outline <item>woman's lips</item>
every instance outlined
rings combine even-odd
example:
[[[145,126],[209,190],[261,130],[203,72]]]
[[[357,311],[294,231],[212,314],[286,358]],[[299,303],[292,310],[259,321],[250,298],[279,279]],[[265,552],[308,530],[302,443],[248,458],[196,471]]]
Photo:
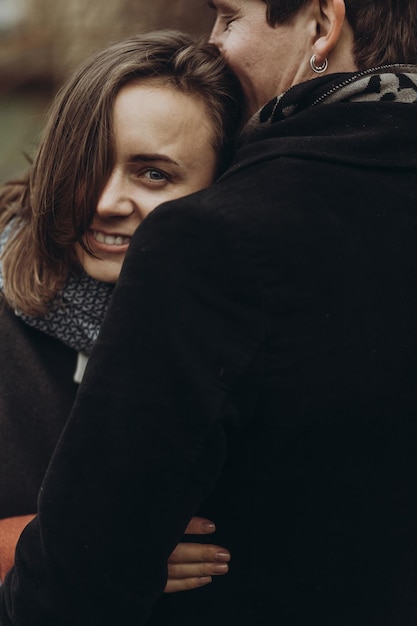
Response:
[[[105,244],[111,246],[122,246],[129,245],[131,237],[120,235],[110,235],[103,233],[99,231],[92,231],[94,240],[99,243]]]

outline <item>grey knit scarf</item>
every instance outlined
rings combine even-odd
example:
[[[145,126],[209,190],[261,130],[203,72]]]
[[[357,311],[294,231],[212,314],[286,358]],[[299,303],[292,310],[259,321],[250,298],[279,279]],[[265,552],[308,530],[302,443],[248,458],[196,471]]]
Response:
[[[113,285],[95,280],[84,272],[70,275],[63,289],[57,294],[52,302],[45,316],[30,316],[16,309],[14,313],[27,324],[45,333],[58,339],[70,347],[87,355],[91,352],[94,343],[97,338],[102,321],[107,310],[114,287]],[[4,284],[1,260],[1,255],[14,224],[10,224],[0,235],[0,290],[4,289]]]

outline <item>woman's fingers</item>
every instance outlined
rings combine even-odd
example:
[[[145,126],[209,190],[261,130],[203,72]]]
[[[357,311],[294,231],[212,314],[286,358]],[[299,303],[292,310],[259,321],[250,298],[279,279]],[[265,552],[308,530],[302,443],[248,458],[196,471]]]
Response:
[[[165,592],[170,593],[192,589],[209,584],[212,580],[212,576],[226,574],[229,569],[229,563],[231,556],[228,550],[218,545],[193,543],[179,543],[168,560],[168,579]],[[213,533],[216,529],[214,523],[210,520],[196,516],[191,519],[184,534],[200,535]]]
[[[211,544],[189,543],[179,543],[174,550],[168,560],[168,564],[181,564],[185,565],[205,562],[208,563],[226,563],[230,561],[231,556],[229,551],[220,546]]]
[[[212,576],[225,575],[229,570],[229,562],[231,558],[229,551],[220,546],[192,543],[180,543],[173,552],[168,561],[168,580],[164,592],[169,593],[188,590],[208,584],[212,581]]]
[[[192,517],[185,531],[185,534],[211,534],[216,530],[215,525],[212,521],[205,518],[194,516],[196,517]]]
[[[198,563],[176,564],[168,564],[168,573],[170,579],[182,579],[194,577],[201,577],[226,574],[229,570],[229,566],[227,562],[222,562],[204,562]]]
[[[195,577],[197,578],[179,579],[168,579],[168,581],[164,591],[166,593],[171,593],[189,590],[204,586],[212,582],[212,577]]]

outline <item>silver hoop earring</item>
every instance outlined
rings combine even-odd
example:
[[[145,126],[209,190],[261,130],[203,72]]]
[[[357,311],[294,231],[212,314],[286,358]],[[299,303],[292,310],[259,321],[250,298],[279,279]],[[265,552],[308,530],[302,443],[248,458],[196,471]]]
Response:
[[[317,66],[315,62],[316,58],[316,55],[313,55],[310,60],[310,65],[312,69],[315,73],[320,74],[326,71],[328,67],[328,60],[329,59],[325,58],[323,64],[319,66]]]

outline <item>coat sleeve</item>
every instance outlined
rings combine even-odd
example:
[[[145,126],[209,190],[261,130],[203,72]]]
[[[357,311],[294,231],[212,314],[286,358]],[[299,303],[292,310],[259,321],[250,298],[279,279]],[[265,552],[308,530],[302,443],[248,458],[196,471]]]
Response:
[[[225,462],[230,442],[252,417],[264,340],[262,309],[254,264],[248,260],[249,236],[233,219],[205,208],[198,193],[180,202],[162,205],[144,221],[134,237],[107,316],[90,360],[70,418],[50,465],[39,496],[38,517],[25,529],[18,546],[15,566],[1,589],[1,624],[18,626],[109,625],[131,622],[132,615],[137,626],[145,623],[166,582],[166,561],[181,537],[188,521],[217,483]],[[251,379],[254,393],[239,381]]]

